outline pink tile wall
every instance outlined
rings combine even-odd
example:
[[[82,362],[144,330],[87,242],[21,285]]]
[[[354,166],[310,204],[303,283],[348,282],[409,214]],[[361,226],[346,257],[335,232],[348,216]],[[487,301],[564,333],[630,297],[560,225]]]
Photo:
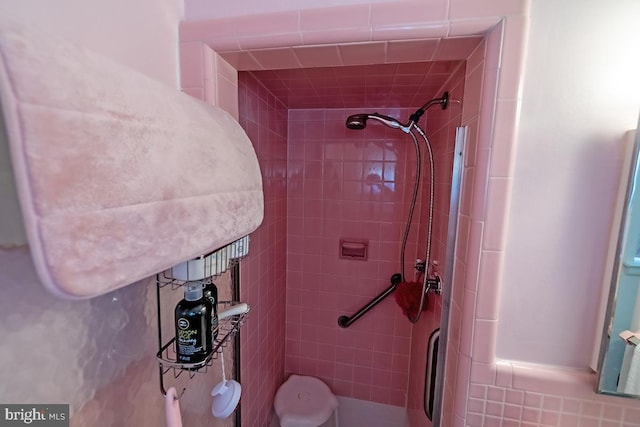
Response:
[[[273,414],[272,406],[275,392],[284,379],[285,317],[285,278],[287,225],[286,220],[286,201],[287,109],[252,77],[246,73],[239,73],[239,91],[240,123],[246,131],[256,150],[262,171],[265,201],[265,215],[263,223],[251,236],[250,255],[241,263],[241,299],[251,305],[251,314],[241,333],[241,372],[243,389],[242,406],[242,426],[264,426]]]
[[[447,109],[443,110],[438,106],[431,107],[425,115],[426,119],[423,127],[432,146],[435,166],[435,196],[431,255],[431,259],[439,261],[438,271],[443,275],[446,265],[446,250],[449,214],[449,210],[456,129],[461,123],[462,104],[464,95],[464,85],[465,67],[462,65],[453,71],[447,81],[442,87],[440,94],[447,90],[450,97],[450,102]],[[421,239],[419,243],[419,255],[424,253],[426,249],[426,243],[428,212],[427,206],[428,194],[428,186],[424,186],[422,190],[422,198],[424,205],[419,221],[420,227],[419,235]],[[428,180],[429,173],[428,166],[424,173],[423,180]],[[427,166],[427,154],[425,149],[425,157],[424,162]]]
[[[476,270],[470,261],[474,257],[469,254],[470,243],[476,235],[470,219],[470,196],[473,192],[472,187],[478,142],[479,107],[484,63],[485,42],[483,41],[471,54],[468,58],[464,75],[464,97],[461,109],[461,125],[466,126],[467,134],[463,166],[463,176],[455,257],[455,261],[449,322],[449,339],[447,346],[446,384],[445,385],[442,418],[446,425],[455,425],[455,402],[458,397],[467,386],[468,377],[459,371],[461,353],[464,351],[462,336],[465,331],[462,312],[472,302],[465,300],[465,281],[468,277],[468,273]]]
[[[423,105],[425,101],[436,96],[441,96],[438,92],[450,75],[463,61],[422,61],[407,63],[390,63],[370,65],[305,68],[280,70],[251,71],[275,95],[291,109],[332,108],[356,108],[364,105],[373,108],[405,107],[409,105]],[[420,51],[420,46],[416,46],[416,50]]]
[[[402,315],[393,298],[388,298],[348,328],[344,330],[337,325],[339,315],[351,315],[390,285],[389,276],[399,271],[399,251],[411,190],[414,148],[407,134],[374,123],[362,131],[347,130],[344,125],[347,115],[364,110],[326,110],[291,110],[289,115],[287,283],[286,350],[286,372],[317,376],[325,381],[339,395],[404,407],[406,400],[410,343],[410,322]],[[340,238],[365,239],[369,241],[369,256],[367,261],[347,260],[337,258]],[[409,110],[393,109],[379,112],[406,120]]]
[[[453,71],[440,92],[449,91],[451,101],[446,111],[434,106],[427,113],[421,123],[432,146],[435,168],[435,195],[431,251],[431,259],[439,262],[437,270],[442,277],[445,273],[446,263],[446,249],[456,126],[460,126],[462,113],[462,103],[465,92],[465,66],[461,65]],[[424,382],[426,366],[428,338],[434,330],[440,327],[442,296],[430,293],[428,301],[430,309],[412,329],[412,341],[407,409],[410,426],[423,426],[431,424],[424,414],[423,405]],[[428,208],[429,188],[425,185],[422,190],[422,207],[419,218],[419,236],[417,257],[423,259],[426,252],[426,238],[428,230]],[[444,408],[441,425],[449,425],[453,408],[451,404],[455,387],[454,377],[449,375],[445,381],[444,400]],[[426,149],[424,157],[425,170],[422,180],[427,183],[430,178]],[[452,328],[449,333],[455,338],[458,329]],[[455,354],[455,348],[447,356],[450,361]],[[460,233],[465,233],[465,229],[460,229]],[[452,286],[444,282],[442,286]]]
[[[474,320],[477,297],[492,289],[486,285],[482,290],[478,289],[478,281],[482,270],[486,271],[481,265],[481,257],[482,239],[485,234],[484,212],[486,200],[484,194],[486,190],[490,150],[489,143],[493,129],[492,120],[497,78],[495,45],[486,41],[469,57],[467,71],[467,95],[463,109],[463,123],[469,127],[467,154],[465,160],[465,166],[460,221],[469,231],[468,237],[458,249],[456,255],[460,274],[456,281],[456,291],[453,298],[451,323],[460,324],[461,328],[458,339],[456,387],[454,405],[454,425],[463,425],[465,417],[459,414],[466,406],[465,400],[469,392],[472,355],[480,358],[493,348],[491,337],[482,334],[481,329],[475,327]],[[499,253],[493,252],[485,255],[482,261],[500,262]],[[475,350],[474,343],[477,338],[488,340]],[[489,282],[494,286],[497,282],[497,276]]]
[[[539,426],[562,427],[636,427],[640,425],[640,409],[619,398],[596,396],[577,396],[569,389],[564,395],[551,391],[540,392],[515,388],[511,384],[498,386],[472,382],[470,386],[466,422],[466,426],[471,427],[501,426],[506,427],[532,427]]]

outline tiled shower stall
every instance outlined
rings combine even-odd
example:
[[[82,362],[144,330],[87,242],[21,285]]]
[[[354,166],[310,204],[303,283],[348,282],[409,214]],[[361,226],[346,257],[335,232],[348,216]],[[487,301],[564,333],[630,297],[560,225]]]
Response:
[[[347,115],[375,111],[404,120],[428,99],[395,99],[397,106],[381,108],[379,100],[374,106],[336,107],[336,101],[326,101],[327,107],[306,105],[303,98],[292,95],[277,97],[279,85],[284,85],[321,84],[328,72],[347,85],[344,74],[380,82],[376,91],[384,91],[389,81],[420,77],[431,84],[433,98],[449,90],[451,102],[446,110],[431,108],[421,122],[432,145],[435,164],[435,208],[431,259],[439,261],[438,272],[444,274],[449,202],[456,127],[461,125],[465,93],[465,82],[471,74],[471,84],[478,85],[477,71],[481,67],[485,44],[479,40],[473,48],[472,61],[447,61],[303,70],[281,74],[274,72],[240,72],[238,78],[240,122],[253,142],[264,174],[266,215],[264,223],[252,237],[252,253],[243,263],[242,292],[258,313],[249,319],[243,345],[243,376],[249,397],[244,397],[243,418],[250,426],[272,417],[271,405],[277,387],[290,372],[319,377],[338,395],[410,409],[409,417],[415,426],[427,422],[421,400],[425,380],[427,336],[440,325],[441,295],[430,294],[422,320],[413,327],[391,296],[347,329],[338,327],[338,316],[352,314],[387,287],[392,274],[400,272],[400,248],[416,174],[414,145],[407,134],[374,124],[360,131],[345,128]],[[414,280],[414,260],[425,257],[428,214],[429,168],[426,149],[420,140],[423,162],[420,192],[406,251],[405,279]],[[368,242],[367,261],[339,259],[339,245],[342,238]],[[480,90],[475,87],[467,109],[471,127],[477,120]],[[339,90],[349,92],[348,85]],[[360,101],[353,95],[351,103]]]

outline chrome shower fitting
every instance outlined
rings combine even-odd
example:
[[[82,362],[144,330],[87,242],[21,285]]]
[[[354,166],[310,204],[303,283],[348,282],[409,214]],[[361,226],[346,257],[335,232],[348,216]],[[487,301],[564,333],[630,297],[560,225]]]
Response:
[[[449,102],[449,92],[445,91],[441,98],[435,98],[431,100],[426,103],[420,108],[410,116],[410,122],[417,123],[421,117],[426,111],[429,108],[433,105],[440,104],[443,110],[447,109]]]
[[[425,287],[425,293],[428,293],[430,291],[436,294],[441,294],[442,290],[442,282],[440,276],[436,274],[433,278],[429,278],[425,279],[426,286]]]
[[[406,133],[410,133],[411,125],[412,124],[404,125],[394,118],[377,113],[373,113],[371,114],[360,114],[352,115],[347,118],[346,125],[347,128],[355,130],[360,130],[366,128],[366,123],[368,119],[372,119],[392,128],[399,129]]]
[[[440,294],[442,290],[442,280],[439,274],[435,269],[438,265],[438,261],[432,261],[432,266],[433,270],[430,268],[431,273],[426,271],[426,261],[421,259],[417,259],[415,263],[414,268],[419,275],[427,274],[426,283],[426,287],[425,292],[429,292],[431,291],[437,294]]]
[[[409,122],[405,124],[400,123],[397,119],[377,113],[365,114],[357,114],[349,116],[346,121],[346,127],[355,130],[360,130],[365,128],[368,119],[372,119],[392,128],[399,129],[406,133],[410,133],[412,127],[417,126],[418,121],[428,108],[434,105],[440,105],[443,110],[447,108],[449,103],[449,93],[445,91],[441,98],[435,98],[427,102],[409,117]]]

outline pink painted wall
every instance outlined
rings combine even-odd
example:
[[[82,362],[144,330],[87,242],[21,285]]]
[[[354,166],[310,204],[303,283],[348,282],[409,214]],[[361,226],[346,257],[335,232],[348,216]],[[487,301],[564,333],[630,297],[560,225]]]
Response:
[[[184,5],[182,0],[140,0],[133,2],[124,0],[91,2],[93,3],[65,0],[57,2],[53,5],[45,0],[25,0],[18,2],[3,2],[0,6],[0,16],[5,20],[24,23],[42,32],[53,34],[89,48],[106,57],[124,64],[172,86],[176,86],[178,77],[177,54],[178,24],[184,13]]]
[[[288,11],[294,9],[305,9],[324,8],[334,6],[344,6],[350,4],[382,3],[387,0],[306,0],[303,5],[294,0],[282,0],[275,2],[259,2],[261,1],[226,4],[224,8],[205,0],[186,0],[186,19],[200,20],[206,18],[212,18],[238,16],[265,13],[277,11]]]
[[[264,426],[273,414],[273,400],[277,389],[284,379],[286,274],[287,211],[287,111],[282,104],[269,93],[249,74],[241,73],[239,77],[239,92],[240,122],[254,145],[262,169],[265,201],[265,215],[263,223],[251,236],[250,255],[241,263],[241,299],[251,305],[251,315],[243,328],[241,346],[241,372],[243,388],[242,407],[242,426]]]
[[[518,130],[519,148],[515,161],[512,212],[505,261],[503,298],[514,303],[500,307],[500,323],[496,352],[501,358],[557,365],[587,366],[594,346],[591,330],[601,332],[596,316],[602,284],[610,279],[603,276],[612,215],[620,168],[624,131],[637,128],[640,105],[640,61],[629,56],[628,51],[640,49],[640,30],[636,24],[640,18],[640,3],[632,1],[621,1],[607,7],[596,1],[590,0],[586,2],[572,1],[556,11],[550,2],[532,2],[527,70],[534,70],[546,60],[555,63],[554,71],[526,73],[522,88],[522,124]],[[560,88],[564,96],[550,107],[543,104],[555,88]],[[546,266],[544,273],[530,274],[530,262]],[[562,40],[550,53],[545,50],[549,39]],[[534,214],[545,225],[533,227],[527,218]],[[552,13],[557,19],[551,28],[544,22]],[[530,331],[526,338],[516,338],[524,327]],[[611,23],[610,32],[600,28],[601,21]],[[530,258],[530,248],[545,248]],[[573,40],[589,47],[589,52],[582,51]],[[568,316],[567,307],[583,307]],[[607,98],[606,93],[618,93],[616,100]],[[555,294],[550,304],[545,295]],[[557,236],[550,245],[547,236]],[[536,203],[542,198],[546,200],[544,205]],[[543,304],[546,310],[536,310]]]

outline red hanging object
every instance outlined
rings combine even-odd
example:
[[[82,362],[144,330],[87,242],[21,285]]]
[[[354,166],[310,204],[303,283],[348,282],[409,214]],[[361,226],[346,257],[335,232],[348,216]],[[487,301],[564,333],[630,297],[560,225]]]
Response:
[[[420,302],[423,284],[418,282],[402,282],[398,284],[395,293],[395,298],[397,303],[403,311],[404,315],[411,319],[417,316],[420,306]],[[426,311],[428,304],[427,295],[425,295],[425,299],[422,311]]]

